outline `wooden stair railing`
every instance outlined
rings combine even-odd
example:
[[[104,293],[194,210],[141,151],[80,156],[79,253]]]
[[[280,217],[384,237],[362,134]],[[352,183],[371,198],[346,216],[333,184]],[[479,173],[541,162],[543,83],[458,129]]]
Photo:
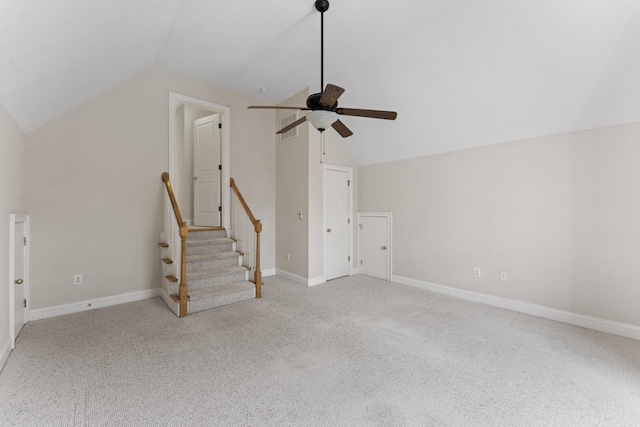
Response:
[[[179,317],[187,317],[188,289],[186,281],[186,241],[188,233],[188,228],[186,222],[183,221],[169,178],[169,174],[166,172],[161,173],[161,181],[165,184],[175,216],[177,222],[180,230],[181,244],[181,252],[179,294]]]
[[[260,221],[256,219],[247,204],[237,187],[233,178],[230,178],[230,185],[232,189],[231,214],[231,221],[230,228],[232,238],[236,239],[236,244],[237,250],[242,252],[243,256],[243,265],[247,267],[250,271],[253,270],[253,281],[256,291],[256,298],[261,298],[262,276],[260,266],[260,234],[262,230],[262,225]],[[240,212],[239,205],[244,209],[244,215]],[[248,227],[247,220],[251,223],[252,227]],[[251,251],[255,248],[255,252]]]

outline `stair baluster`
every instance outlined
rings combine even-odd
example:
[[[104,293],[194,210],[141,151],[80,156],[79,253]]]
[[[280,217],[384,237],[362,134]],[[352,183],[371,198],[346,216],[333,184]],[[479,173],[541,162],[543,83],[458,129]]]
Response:
[[[243,265],[249,269],[251,281],[255,284],[256,292],[256,298],[261,298],[262,277],[260,267],[260,234],[262,230],[262,225],[260,221],[255,218],[237,187],[233,178],[230,178],[230,185],[233,191],[231,193],[231,213],[230,217],[231,221],[230,228],[232,238],[236,239],[236,250],[243,254]]]

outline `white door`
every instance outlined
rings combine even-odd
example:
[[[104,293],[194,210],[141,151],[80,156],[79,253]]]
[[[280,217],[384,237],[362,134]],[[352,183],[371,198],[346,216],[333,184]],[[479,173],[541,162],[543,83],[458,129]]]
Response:
[[[351,170],[347,168],[338,168],[325,165],[324,172],[324,272],[325,281],[349,275],[350,269],[350,194]]]
[[[26,278],[26,226],[24,221],[15,221],[14,226],[13,266],[14,290],[13,307],[14,320],[13,339],[15,340],[20,332],[25,323],[26,297],[25,292]]]
[[[360,232],[361,273],[365,275],[389,281],[390,279],[390,264],[391,260],[390,253],[391,249],[390,244],[390,221],[389,216],[361,215],[359,224]]]
[[[221,185],[220,178],[221,174],[220,167],[221,163],[220,156],[221,133],[220,126],[220,114],[216,114],[196,120],[194,125],[194,226],[220,226],[221,210]]]

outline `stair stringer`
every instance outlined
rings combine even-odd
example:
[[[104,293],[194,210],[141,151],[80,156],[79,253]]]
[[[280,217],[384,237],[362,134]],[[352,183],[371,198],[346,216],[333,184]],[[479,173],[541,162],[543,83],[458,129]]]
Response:
[[[178,263],[168,264],[161,262],[162,269],[161,271],[160,296],[172,312],[178,316],[179,316],[179,304],[169,296],[178,292],[178,286],[167,279],[167,276],[171,276],[178,277],[177,268]],[[172,256],[171,248],[169,242],[166,246],[160,246],[160,259],[167,258],[171,258]],[[162,232],[160,235],[160,244],[167,242],[166,233]]]

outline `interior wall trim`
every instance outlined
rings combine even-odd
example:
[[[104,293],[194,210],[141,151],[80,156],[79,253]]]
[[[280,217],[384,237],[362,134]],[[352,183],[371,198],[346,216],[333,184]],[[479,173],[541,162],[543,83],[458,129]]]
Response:
[[[78,302],[38,309],[32,309],[29,313],[29,321],[38,320],[95,309],[105,307],[153,298],[161,296],[161,288],[156,288],[148,290],[128,293],[112,296],[90,299]]]
[[[488,305],[507,309],[522,313],[602,332],[608,333],[640,341],[640,327],[633,325],[562,310],[520,301],[464,290],[395,275],[391,277],[393,282],[426,290],[441,294]]]
[[[10,337],[6,340],[0,351],[0,372],[1,372],[5,365],[12,350],[12,341]]]
[[[276,269],[274,268],[270,268],[272,269],[263,270],[262,273],[262,277],[265,278],[263,277],[275,276],[276,274]]]
[[[276,269],[276,274],[284,278],[292,281],[301,285],[310,287],[325,283],[324,277],[320,276],[315,278],[308,279],[303,277],[280,269]]]

